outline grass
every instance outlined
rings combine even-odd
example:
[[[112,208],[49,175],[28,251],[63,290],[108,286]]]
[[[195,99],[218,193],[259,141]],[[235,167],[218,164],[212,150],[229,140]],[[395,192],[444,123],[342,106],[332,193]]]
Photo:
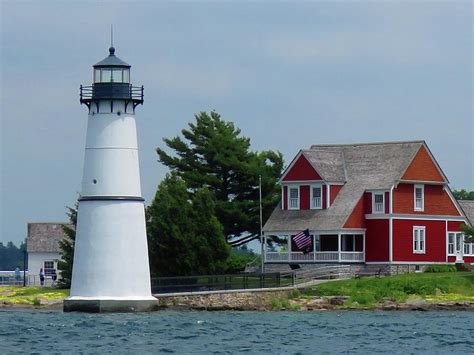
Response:
[[[373,277],[330,282],[319,285],[303,292],[303,295],[314,296],[346,296],[350,297],[344,306],[357,307],[370,307],[385,301],[400,303],[406,302],[411,297],[418,296],[428,301],[436,302],[439,301],[461,301],[474,300],[474,272],[438,272],[434,273],[426,273],[406,274],[379,278]]]
[[[0,303],[7,302],[16,305],[28,305],[39,306],[56,301],[60,301],[69,295],[69,290],[58,289],[46,287],[29,287],[7,286],[2,286],[0,289]]]

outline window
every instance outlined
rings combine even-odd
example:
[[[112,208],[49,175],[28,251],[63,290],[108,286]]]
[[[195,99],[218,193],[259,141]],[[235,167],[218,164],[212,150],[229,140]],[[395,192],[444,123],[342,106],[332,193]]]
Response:
[[[54,261],[44,261],[44,271],[45,275],[51,275],[54,269]]]
[[[299,209],[299,187],[289,187],[289,205],[288,203],[289,209]]]
[[[425,227],[419,227],[415,226],[414,228],[413,226],[413,253],[420,254],[425,254]]]
[[[373,209],[372,213],[377,214],[383,213],[385,212],[384,199],[384,194],[383,192],[381,193],[373,193]]]
[[[423,211],[424,209],[424,186],[422,185],[415,185],[414,188],[414,210],[417,211]]]
[[[321,209],[322,207],[322,187],[320,186],[312,186],[311,191],[311,208],[314,209]]]
[[[455,235],[454,233],[449,233],[448,236],[448,254],[454,254]]]

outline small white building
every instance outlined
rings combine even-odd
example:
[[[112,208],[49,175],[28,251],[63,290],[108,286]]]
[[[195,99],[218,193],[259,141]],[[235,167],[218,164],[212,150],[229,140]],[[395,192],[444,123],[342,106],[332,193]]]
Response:
[[[28,223],[27,241],[28,266],[30,283],[35,284],[39,283],[39,273],[41,268],[43,268],[47,281],[55,269],[58,274],[58,262],[61,258],[61,250],[59,246],[59,241],[68,238],[63,229],[63,226],[72,226],[71,224],[65,223]]]

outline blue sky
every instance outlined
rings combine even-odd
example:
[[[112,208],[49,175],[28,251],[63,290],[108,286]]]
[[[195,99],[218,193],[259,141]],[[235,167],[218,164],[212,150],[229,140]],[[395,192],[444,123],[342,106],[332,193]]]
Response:
[[[26,237],[26,222],[66,221],[65,206],[74,204],[81,183],[87,116],[87,110],[79,104],[78,85],[92,83],[92,65],[108,54],[110,24],[114,24],[116,55],[132,65],[132,83],[145,86],[145,105],[137,109],[142,188],[148,204],[153,197],[157,186],[168,170],[157,161],[155,148],[164,146],[161,138],[174,136],[193,119],[194,113],[215,109],[227,120],[233,121],[251,141],[254,150],[272,149],[282,151],[287,164],[299,150],[313,144],[425,139],[454,188],[474,189],[473,104],[473,10],[471,1],[306,1],[269,2],[265,1],[230,2],[226,1],[177,2],[129,1],[3,1],[1,5],[1,185],[0,207],[1,242],[12,240],[17,243]]]

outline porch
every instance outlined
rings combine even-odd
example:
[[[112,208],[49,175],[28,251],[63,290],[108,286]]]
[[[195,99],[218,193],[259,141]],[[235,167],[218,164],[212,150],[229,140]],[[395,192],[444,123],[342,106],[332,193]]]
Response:
[[[311,234],[311,244],[309,247],[310,252],[305,253],[297,248],[293,240],[293,235],[273,234],[269,234],[264,236],[264,243],[265,247],[264,254],[264,262],[269,263],[326,263],[330,262],[357,263],[361,263],[365,261],[365,234]]]

